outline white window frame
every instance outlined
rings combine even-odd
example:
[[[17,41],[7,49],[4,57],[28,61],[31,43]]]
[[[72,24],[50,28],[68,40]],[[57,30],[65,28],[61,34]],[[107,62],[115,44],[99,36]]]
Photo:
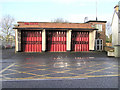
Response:
[[[103,49],[103,40],[101,39],[96,39],[96,45],[95,44],[96,48],[97,51],[102,51]],[[97,42],[97,41],[99,41],[99,45]],[[98,46],[99,48],[100,49],[97,48]],[[102,40],[102,44],[101,42]]]

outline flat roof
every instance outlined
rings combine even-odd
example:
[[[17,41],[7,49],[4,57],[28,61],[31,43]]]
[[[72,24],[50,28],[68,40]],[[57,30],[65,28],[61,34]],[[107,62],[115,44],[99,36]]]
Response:
[[[85,28],[13,28],[13,29],[26,30],[44,30],[42,29],[49,30],[54,30],[52,31],[57,30],[69,30],[80,31],[78,30],[83,31],[85,31],[98,30],[98,29]]]
[[[94,20],[90,20],[85,23],[94,22],[106,23],[108,21],[98,21]]]
[[[39,29],[37,28],[42,29],[44,29],[42,28],[47,29],[85,29],[94,30],[97,28],[94,28],[92,23],[63,23],[49,22],[18,22],[18,25],[16,25],[15,24],[14,29],[23,29],[21,28],[26,29],[24,28],[28,29],[26,28],[33,28],[31,29],[35,28]]]

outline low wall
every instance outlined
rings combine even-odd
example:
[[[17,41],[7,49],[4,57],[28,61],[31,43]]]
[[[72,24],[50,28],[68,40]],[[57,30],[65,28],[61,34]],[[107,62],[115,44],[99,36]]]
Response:
[[[120,45],[116,45],[114,46],[115,50],[115,54],[114,52],[115,56],[116,57],[120,57]]]
[[[105,48],[105,51],[114,51],[114,47],[108,46],[103,47]]]

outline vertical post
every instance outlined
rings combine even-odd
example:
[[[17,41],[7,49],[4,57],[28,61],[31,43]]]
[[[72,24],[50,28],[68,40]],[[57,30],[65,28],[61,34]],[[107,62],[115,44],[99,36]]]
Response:
[[[67,51],[71,51],[71,34],[72,30],[68,30],[67,33]]]
[[[97,0],[96,1],[96,22],[97,20]]]
[[[21,51],[21,30],[18,30],[18,51]]]
[[[46,30],[44,28],[42,31],[42,51],[45,52],[46,50]]]
[[[15,52],[19,51],[18,50],[18,31],[19,30],[15,29]]]
[[[95,38],[96,34],[96,31],[95,30],[90,32],[89,33],[89,50],[95,50],[94,46],[95,48],[95,40],[96,36]]]

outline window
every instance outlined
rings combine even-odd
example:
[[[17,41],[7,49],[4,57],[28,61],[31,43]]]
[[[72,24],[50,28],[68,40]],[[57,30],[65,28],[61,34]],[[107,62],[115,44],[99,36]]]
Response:
[[[96,50],[101,51],[103,50],[103,40],[101,39],[96,39]]]
[[[96,29],[97,27],[98,31],[102,31],[102,24],[96,24]]]

